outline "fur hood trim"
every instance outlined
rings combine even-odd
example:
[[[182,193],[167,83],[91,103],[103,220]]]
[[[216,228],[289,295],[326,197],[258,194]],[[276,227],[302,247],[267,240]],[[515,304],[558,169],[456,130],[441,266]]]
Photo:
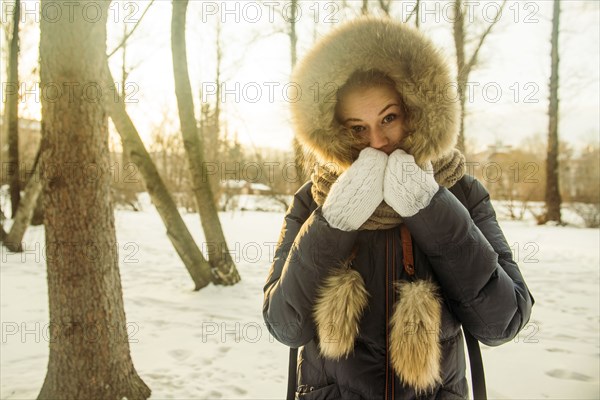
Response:
[[[321,38],[295,67],[291,79],[300,90],[299,100],[291,104],[292,121],[296,135],[306,155],[315,159],[307,162],[334,163],[344,170],[357,158],[360,150],[335,119],[336,92],[356,70],[378,69],[388,74],[395,82],[409,113],[407,124],[409,134],[401,144],[404,150],[413,155],[419,165],[436,160],[451,151],[456,143],[460,120],[460,113],[456,82],[449,69],[450,64],[442,54],[422,32],[405,24],[371,16],[364,16],[343,24]]]

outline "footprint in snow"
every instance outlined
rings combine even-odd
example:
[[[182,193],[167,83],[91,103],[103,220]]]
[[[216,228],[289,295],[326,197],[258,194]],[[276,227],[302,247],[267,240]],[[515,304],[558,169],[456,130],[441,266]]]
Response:
[[[566,379],[586,382],[594,380],[593,378],[584,374],[579,373],[560,369],[555,369],[546,372],[546,374],[552,377],[562,379]]]

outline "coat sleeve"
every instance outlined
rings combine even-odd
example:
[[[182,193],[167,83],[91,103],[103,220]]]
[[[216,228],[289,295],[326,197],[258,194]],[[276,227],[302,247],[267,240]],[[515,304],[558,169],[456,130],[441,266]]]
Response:
[[[413,216],[403,218],[415,240],[427,255],[452,309],[467,330],[477,339],[488,346],[497,346],[512,340],[529,321],[534,300],[514,259],[511,250],[499,225],[487,189],[476,179],[471,176],[469,188],[465,193],[469,210],[445,187],[440,187],[429,205]]]
[[[264,287],[263,317],[268,330],[279,342],[291,347],[299,347],[310,341],[315,335],[314,321],[312,315],[317,289],[331,267],[339,264],[349,257],[359,231],[343,231],[330,226],[322,215],[321,205],[311,212],[310,207],[312,200],[310,193],[311,182],[308,182],[295,193],[292,203],[286,213],[266,283]]]

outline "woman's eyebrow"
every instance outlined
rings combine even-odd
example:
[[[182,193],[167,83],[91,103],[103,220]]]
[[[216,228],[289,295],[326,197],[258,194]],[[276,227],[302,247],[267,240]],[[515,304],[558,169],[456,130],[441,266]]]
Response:
[[[393,106],[399,106],[399,105],[395,103],[391,103],[384,107],[385,108],[381,110],[378,115],[380,115],[384,113],[387,109]],[[362,122],[362,120],[357,118],[349,118],[343,121],[344,124],[350,121],[353,121]]]
[[[389,108],[393,106],[398,106],[398,104],[394,103],[390,103],[392,104],[388,104],[384,109],[382,109],[378,115],[381,115],[383,113]]]

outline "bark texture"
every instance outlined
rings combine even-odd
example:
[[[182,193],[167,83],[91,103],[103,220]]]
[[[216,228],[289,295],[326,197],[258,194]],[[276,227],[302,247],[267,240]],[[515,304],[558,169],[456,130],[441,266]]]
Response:
[[[47,374],[38,399],[147,399],[151,392],[136,372],[130,354],[119,269],[118,246],[116,241],[114,218],[110,196],[110,184],[107,116],[102,95],[101,75],[106,55],[106,24],[110,2],[89,2],[100,14],[93,23],[80,12],[65,13],[57,20],[41,19],[40,68],[42,92],[42,154],[44,213],[50,322],[49,358]],[[56,4],[68,11],[67,1]]]

